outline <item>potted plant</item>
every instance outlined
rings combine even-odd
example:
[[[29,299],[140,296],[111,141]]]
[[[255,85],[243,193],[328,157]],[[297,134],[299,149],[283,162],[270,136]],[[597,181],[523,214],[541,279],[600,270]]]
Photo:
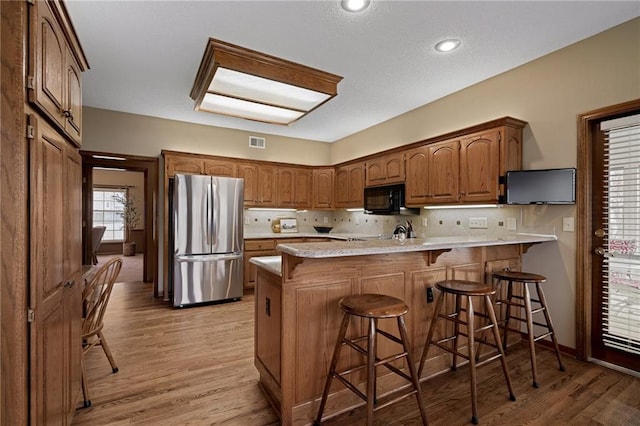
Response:
[[[131,232],[138,224],[140,218],[140,214],[136,206],[135,199],[129,192],[127,195],[119,194],[113,196],[114,200],[122,204],[123,210],[119,215],[124,219],[125,231],[125,240],[123,243],[123,256],[134,256],[136,251],[136,242],[131,240]]]

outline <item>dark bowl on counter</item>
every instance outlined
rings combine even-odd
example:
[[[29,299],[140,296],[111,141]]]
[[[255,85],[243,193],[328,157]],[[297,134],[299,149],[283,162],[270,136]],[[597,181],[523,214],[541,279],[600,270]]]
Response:
[[[319,233],[329,233],[333,228],[334,227],[328,226],[314,226],[314,229]]]

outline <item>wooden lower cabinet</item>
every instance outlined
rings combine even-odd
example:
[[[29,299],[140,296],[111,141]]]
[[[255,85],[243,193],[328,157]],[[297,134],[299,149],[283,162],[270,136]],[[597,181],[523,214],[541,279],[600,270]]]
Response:
[[[337,305],[340,298],[348,295],[375,292],[395,296],[405,301],[410,309],[405,318],[415,363],[420,360],[438,294],[434,284],[445,279],[460,279],[484,281],[486,272],[494,268],[518,264],[521,252],[520,244],[508,246],[465,248],[427,252],[414,252],[379,255],[326,258],[299,258],[283,254],[282,278],[262,269],[258,270],[256,288],[256,330],[255,363],[260,375],[261,388],[279,412],[283,425],[311,424],[317,412],[320,398],[343,314]],[[335,386],[329,396],[324,415],[349,409],[361,404],[361,400],[343,387]],[[449,367],[450,357],[434,347],[429,353],[422,378],[446,371]],[[379,394],[405,386],[405,381],[381,368],[377,378]],[[355,351],[343,350],[337,368],[358,365],[362,358]],[[378,350],[381,357],[398,351],[397,346],[380,339]],[[366,323],[359,319],[354,319],[350,326],[351,335],[366,334]],[[397,335],[396,320],[380,320],[378,326]],[[434,302],[427,300],[427,289],[433,289]],[[454,300],[446,298],[444,303],[451,308]],[[406,368],[406,361],[398,361],[397,367]],[[364,371],[356,381],[365,382]],[[275,308],[280,312],[279,318],[273,318]],[[279,349],[272,346],[279,340]]]

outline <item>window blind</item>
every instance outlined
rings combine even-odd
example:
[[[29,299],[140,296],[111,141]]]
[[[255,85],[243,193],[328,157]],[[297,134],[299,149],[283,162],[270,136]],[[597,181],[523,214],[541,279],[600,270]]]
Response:
[[[605,133],[603,222],[606,234],[602,283],[602,339],[605,346],[640,355],[640,115],[602,122],[601,129]]]

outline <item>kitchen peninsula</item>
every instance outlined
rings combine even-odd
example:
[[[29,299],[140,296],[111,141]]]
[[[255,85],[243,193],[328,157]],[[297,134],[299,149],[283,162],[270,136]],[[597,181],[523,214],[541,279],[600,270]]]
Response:
[[[311,424],[316,413],[342,315],[337,302],[346,295],[366,293],[383,293],[402,299],[410,308],[406,321],[414,359],[420,359],[437,293],[434,284],[444,279],[489,280],[490,272],[507,268],[519,270],[522,255],[531,245],[556,240],[554,235],[517,234],[504,239],[465,236],[399,240],[368,239],[356,241],[340,241],[278,244],[277,249],[283,256],[256,257],[251,260],[258,268],[255,296],[255,364],[260,374],[260,385],[281,418],[283,425]],[[324,416],[344,412],[363,403],[340,384],[333,383]],[[447,360],[438,350],[430,351],[421,381],[448,369]],[[407,382],[379,370],[378,395],[402,388]],[[343,351],[340,363],[341,367],[358,365],[361,360],[351,351]],[[393,343],[381,342],[378,350],[381,357],[398,350]],[[382,321],[378,325],[384,329],[393,330],[394,323]],[[361,323],[361,335],[366,334]],[[360,382],[365,380],[363,372]]]

